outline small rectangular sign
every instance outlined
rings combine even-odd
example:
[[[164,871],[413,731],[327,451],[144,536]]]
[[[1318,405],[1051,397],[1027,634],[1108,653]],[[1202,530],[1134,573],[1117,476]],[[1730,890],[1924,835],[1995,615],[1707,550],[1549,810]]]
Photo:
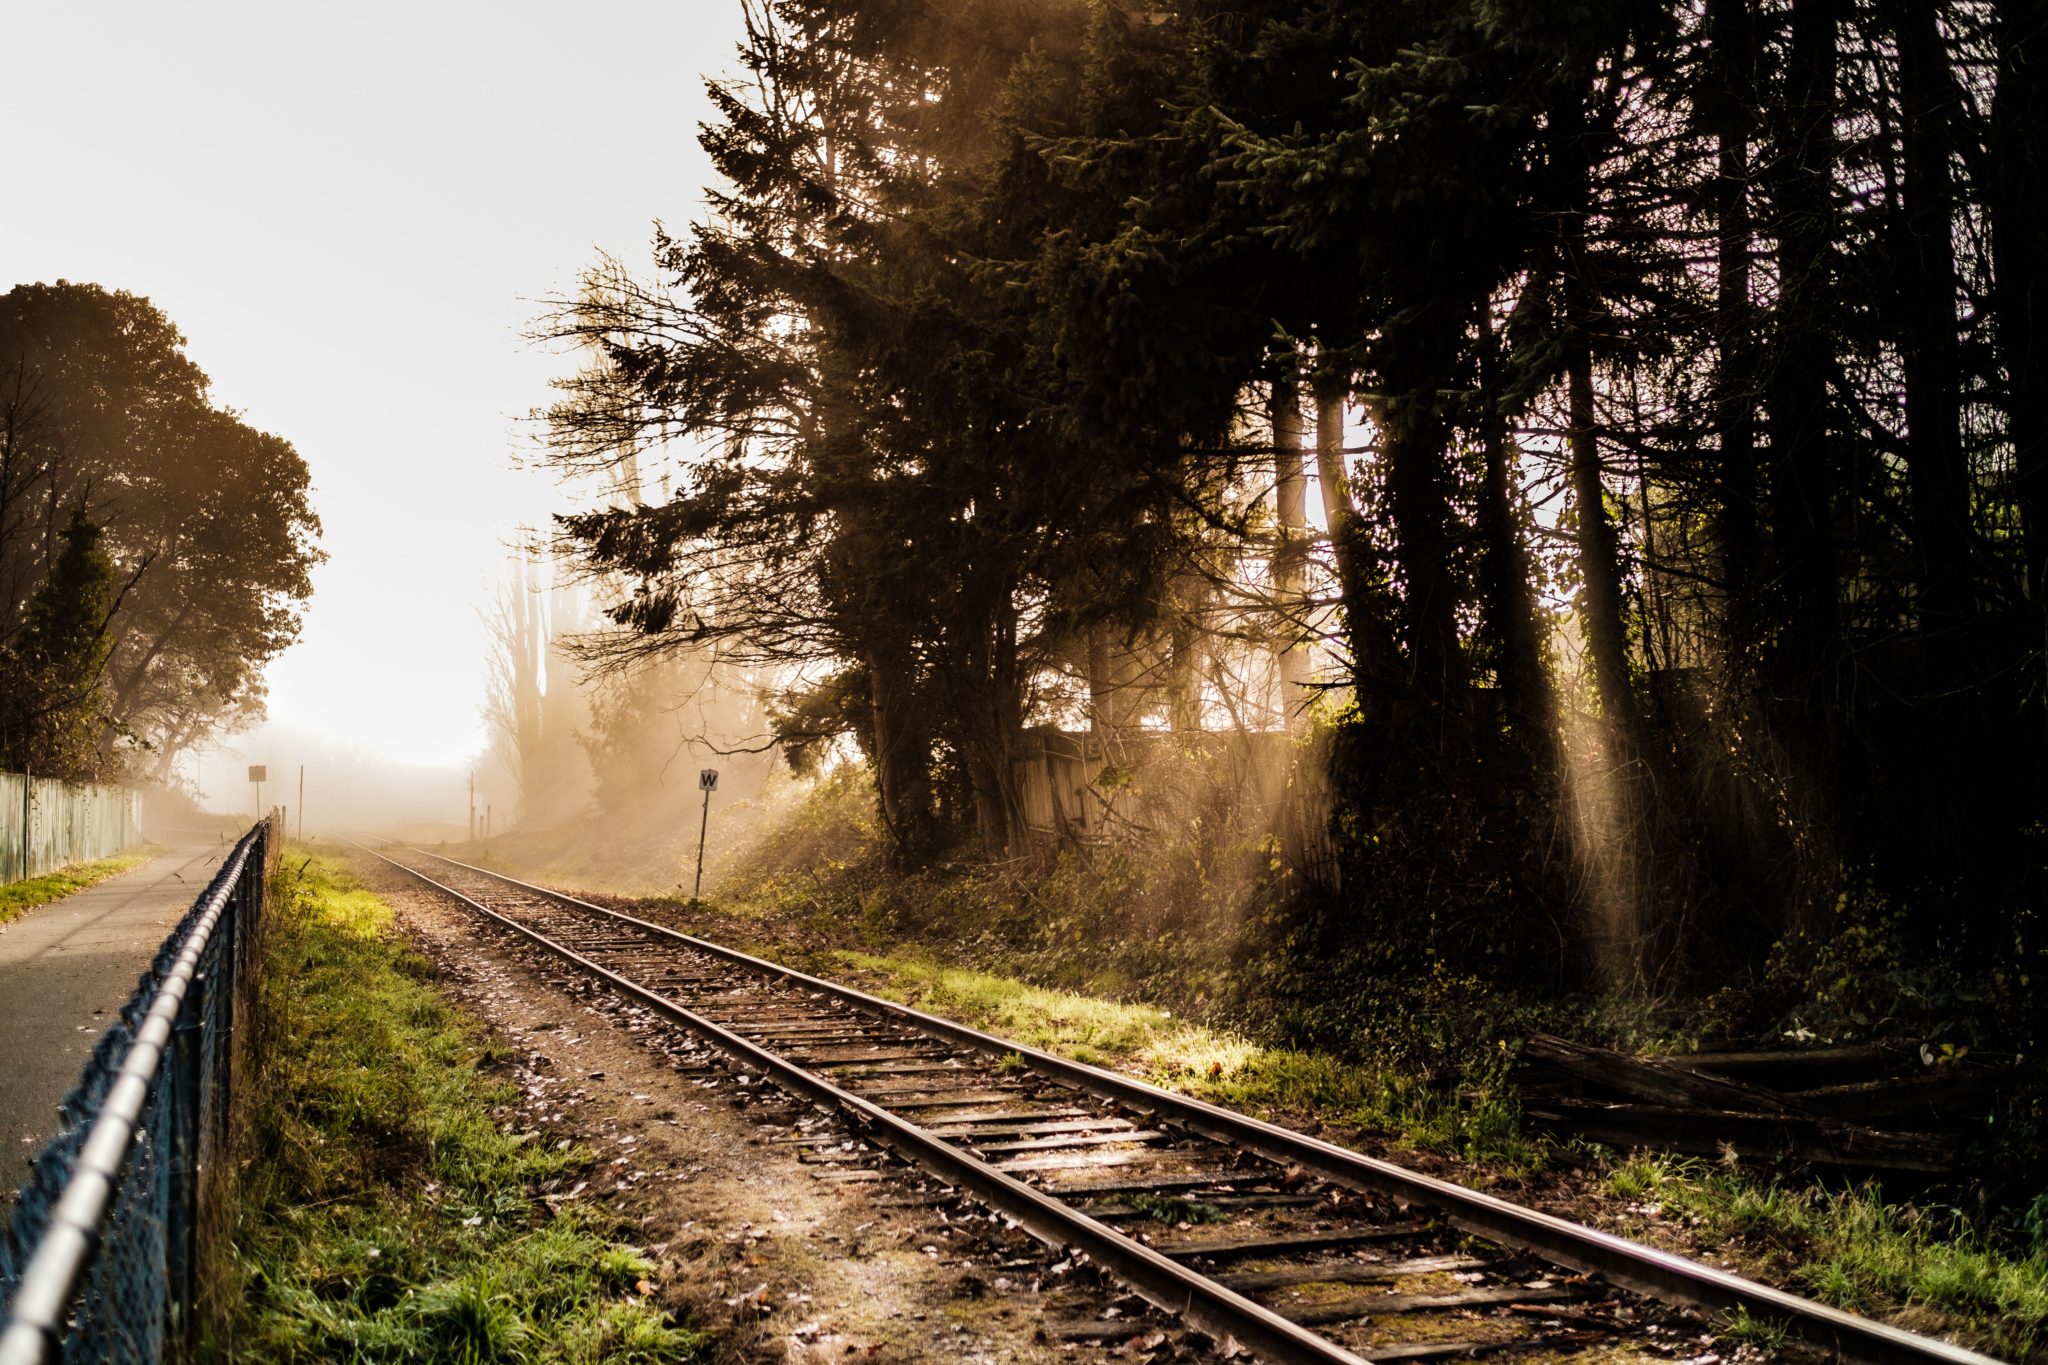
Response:
[[[251,765],[248,770],[249,780],[253,783],[259,783],[267,780],[267,765]]]
[[[699,785],[701,790],[707,792],[716,791],[718,783],[719,774],[717,769],[708,768],[700,770]]]

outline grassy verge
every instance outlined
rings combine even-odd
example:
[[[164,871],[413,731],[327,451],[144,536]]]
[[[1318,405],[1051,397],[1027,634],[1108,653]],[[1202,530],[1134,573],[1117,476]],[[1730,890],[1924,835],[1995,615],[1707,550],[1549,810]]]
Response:
[[[1717,1250],[1734,1270],[1920,1331],[1959,1334],[1975,1346],[2012,1359],[2034,1359],[2048,1342],[2048,1196],[2041,1197],[2027,1226],[1995,1239],[1959,1211],[1890,1203],[1875,1189],[1838,1190],[1792,1185],[1694,1160],[1649,1154],[1622,1157],[1596,1151],[1575,1153],[1575,1165],[1591,1162],[1595,1188],[1640,1226],[1661,1222],[1693,1251]],[[1046,1050],[1133,1074],[1167,1088],[1261,1116],[1362,1130],[1399,1148],[1454,1156],[1471,1164],[1458,1175],[1468,1183],[1521,1179],[1543,1168],[1552,1148],[1524,1131],[1505,1081],[1457,1096],[1395,1070],[1376,1070],[1319,1052],[1265,1046],[1151,1006],[1038,987],[1014,978],[945,966],[930,959],[847,950],[804,953],[773,944],[755,944],[762,955],[802,964],[895,1000]],[[1783,1328],[1762,1320],[1731,1325],[1736,1337],[1771,1346]],[[1563,1210],[1581,1218],[1608,1211],[1580,1200]]]
[[[1997,1246],[1957,1210],[1895,1205],[1868,1187],[1845,1190],[1781,1185],[1686,1158],[1640,1154],[1616,1161],[1605,1173],[1605,1189],[1645,1221],[1677,1220],[1736,1252],[1749,1268],[1839,1306],[1862,1311],[1880,1307],[1904,1326],[1936,1331],[1962,1324],[1991,1354],[2033,1360],[2048,1344],[2048,1197],[2042,1195],[2014,1245]]]
[[[502,1062],[479,1027],[429,988],[430,964],[393,936],[389,909],[336,863],[292,854],[266,944],[250,1137],[240,1177],[227,1298],[235,1307],[215,1356],[251,1361],[404,1360],[619,1362],[690,1359],[704,1343],[649,1301],[655,1266],[597,1214],[552,1211],[543,1195],[590,1162],[586,1151],[545,1149],[499,1130],[492,1112],[514,1095],[488,1072]]]
[[[128,851],[105,859],[69,866],[39,877],[0,885],[0,924],[5,924],[29,910],[60,899],[136,867],[154,855],[156,851],[152,846]]]
[[[1320,1052],[1264,1045],[1231,1032],[1177,1018],[1165,1009],[1035,986],[1011,977],[951,967],[926,959],[841,950],[822,955],[821,970],[891,999],[1083,1062],[1125,1072],[1170,1089],[1253,1114],[1367,1129],[1409,1149],[1487,1163],[1494,1174],[1517,1177],[1542,1166],[1543,1149],[1520,1133],[1519,1115],[1498,1080],[1462,1095],[1392,1070],[1374,1069]]]

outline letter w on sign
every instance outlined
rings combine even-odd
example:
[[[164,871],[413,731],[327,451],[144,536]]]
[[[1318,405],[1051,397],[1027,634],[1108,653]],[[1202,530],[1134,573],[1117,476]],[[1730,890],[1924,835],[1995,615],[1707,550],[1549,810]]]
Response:
[[[717,769],[708,768],[700,770],[699,779],[700,790],[707,792],[715,791],[718,784],[719,774]]]

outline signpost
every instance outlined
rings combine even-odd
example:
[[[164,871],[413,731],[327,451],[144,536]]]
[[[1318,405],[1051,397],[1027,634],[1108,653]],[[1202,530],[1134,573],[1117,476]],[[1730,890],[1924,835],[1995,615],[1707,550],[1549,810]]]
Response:
[[[250,765],[248,769],[248,777],[254,786],[255,793],[256,817],[260,821],[263,817],[263,809],[261,797],[261,786],[267,778],[267,765]]]
[[[717,787],[719,775],[718,770],[710,768],[700,770],[699,780],[700,790],[704,793],[702,819],[700,823],[700,841],[697,859],[695,887],[693,891],[693,900],[700,898],[706,836],[708,832],[708,814],[710,795]]]

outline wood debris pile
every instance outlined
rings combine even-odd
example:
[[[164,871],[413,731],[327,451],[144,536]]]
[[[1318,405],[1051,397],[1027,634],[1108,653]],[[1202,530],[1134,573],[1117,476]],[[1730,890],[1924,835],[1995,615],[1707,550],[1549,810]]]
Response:
[[[1517,1076],[1525,1116],[1538,1127],[1619,1148],[1652,1147],[1700,1156],[1818,1163],[1853,1169],[1946,1173],[1953,1169],[1965,1130],[1982,1127],[2012,1069],[1949,1059],[1931,1065],[1910,1047],[1873,1044],[1813,1049],[1711,1052],[1669,1057],[1637,1057],[1537,1033],[1525,1045]]]

